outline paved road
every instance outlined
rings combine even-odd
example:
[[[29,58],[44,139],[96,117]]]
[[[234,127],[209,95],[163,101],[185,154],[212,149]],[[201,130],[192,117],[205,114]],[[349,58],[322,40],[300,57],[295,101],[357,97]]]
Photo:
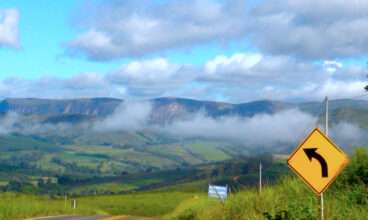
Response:
[[[27,220],[101,220],[108,217],[104,216],[59,216],[57,217],[51,217],[33,218]]]

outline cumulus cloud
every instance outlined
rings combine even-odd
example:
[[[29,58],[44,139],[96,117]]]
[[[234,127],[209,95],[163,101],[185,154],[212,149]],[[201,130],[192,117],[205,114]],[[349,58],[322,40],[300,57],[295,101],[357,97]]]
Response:
[[[139,61],[133,61],[122,67],[119,71],[115,72],[112,76],[117,82],[127,82],[125,83],[133,82],[137,82],[141,84],[146,84],[155,83],[166,82],[174,78],[178,71],[181,66],[169,63],[166,59],[160,58],[155,59]]]
[[[101,121],[96,122],[93,126],[95,131],[120,131],[118,130],[135,131],[140,130],[148,126],[149,118],[152,109],[152,105],[148,102],[140,102],[124,101],[120,106],[115,109],[114,113],[110,116]]]
[[[230,56],[226,56],[220,55],[209,61],[204,65],[203,78],[208,80],[223,81],[233,81],[243,83],[247,81],[254,83],[270,83],[271,79],[272,79],[273,84],[283,82],[293,82],[296,80],[320,79],[324,77],[329,77],[321,74],[322,70],[319,66],[285,56],[266,56],[259,53],[238,53]]]
[[[214,0],[166,1],[158,3],[153,1],[146,0],[138,3],[131,1],[106,1],[86,9],[82,7],[81,11],[87,11],[80,16],[79,21],[84,32],[67,43],[67,49],[70,54],[82,55],[92,60],[108,60],[116,58],[136,56],[159,52],[174,48],[192,47],[196,45],[214,43],[224,45],[235,41],[242,42],[246,40],[255,48],[268,55],[294,56],[299,58],[311,60],[332,60],[337,58],[362,57],[366,55],[368,40],[368,16],[367,18],[368,4],[362,1],[354,1],[332,0],[328,1],[306,0],[294,1],[290,0],[262,1],[256,4],[243,0],[218,1]]]
[[[257,64],[262,60],[263,56],[259,53],[252,53],[254,54],[248,53],[249,54],[241,53],[237,53],[239,54],[235,54],[230,57],[225,56],[221,55],[216,57],[205,64],[205,72],[210,75],[219,74],[227,74],[236,73],[243,74],[241,73],[251,74],[255,72],[247,71]]]
[[[368,3],[364,1],[353,1],[333,0],[327,1],[307,0],[291,1],[277,0],[275,1],[266,1],[255,8],[250,14],[252,18],[252,24],[250,30],[251,41],[259,48],[266,53],[295,56],[306,59],[330,59],[352,57],[357,57],[366,55],[368,40],[368,32],[366,31],[368,26]]]
[[[190,83],[195,79],[194,67],[187,65],[180,65],[172,63],[165,59],[161,58],[157,58],[153,59],[143,60],[137,61],[133,61],[125,65],[118,70],[107,75],[107,78],[111,84],[122,85],[126,85],[128,93],[134,96],[140,96],[151,97],[160,96],[164,94],[168,91],[177,89],[185,84]]]
[[[18,10],[14,9],[0,9],[0,47],[9,47],[16,48],[20,47],[19,42],[19,33],[18,28],[19,18],[20,16]]]
[[[364,88],[367,84],[367,82],[365,81],[354,81],[356,80],[350,81],[349,81],[327,80],[325,83],[318,87],[318,90],[316,90],[315,96],[320,97],[327,96],[337,98],[341,98],[352,97],[361,95],[365,93]]]
[[[238,53],[230,56],[220,55],[209,60],[203,65],[190,65],[173,63],[166,59],[162,58],[143,59],[130,61],[119,68],[106,73],[81,73],[68,78],[47,77],[31,80],[19,78],[7,78],[0,81],[0,97],[23,97],[56,98],[103,97],[116,97],[126,99],[143,99],[167,96],[185,97],[197,99],[204,99],[233,102],[237,103],[260,99],[297,100],[321,100],[327,95],[333,99],[338,98],[352,98],[363,94],[366,83],[366,69],[360,65],[341,65],[336,61],[327,61],[323,63],[312,63],[285,56],[269,56],[258,53]]]
[[[239,102],[252,99],[304,100],[321,100],[327,95],[333,98],[352,98],[364,94],[364,89],[366,82],[365,76],[367,72],[363,66],[359,65],[347,65],[343,66],[340,62],[331,60],[320,63],[309,62],[294,58],[285,56],[270,56],[259,53],[238,53],[230,56],[218,56],[208,61],[203,67],[202,73],[199,77],[199,81],[208,88],[204,91],[217,93],[224,97],[231,97],[231,101]]]
[[[332,98],[348,98],[361,95],[365,86],[367,71],[364,65],[344,62],[346,58],[363,57],[367,48],[367,18],[368,4],[358,1],[349,2],[338,0],[324,1],[262,1],[255,4],[243,0],[225,1],[208,0],[172,1],[157,2],[147,0],[143,2],[129,1],[106,1],[94,4],[89,4],[89,8],[81,10],[77,20],[83,33],[68,42],[68,53],[85,56],[91,60],[109,60],[117,58],[143,56],[151,54],[158,54],[162,57],[132,61],[118,69],[107,73],[104,79],[110,95],[117,94],[121,97],[149,98],[161,96],[176,96],[200,99],[214,99],[222,101],[241,102],[258,99],[320,100],[328,94]],[[219,54],[201,65],[195,66],[171,63],[161,55],[163,51],[187,47],[191,48],[196,45],[223,45],[244,42],[254,48],[253,52],[241,52],[231,55],[223,55]]]
[[[166,59],[162,58],[155,58],[152,59],[133,61],[123,66],[118,70],[112,73],[107,77],[114,83],[125,83],[130,85],[145,86],[149,85],[151,86],[160,85],[164,85],[168,86],[174,84],[179,84],[186,81],[194,79],[193,73],[190,70],[191,67],[188,65],[182,65],[171,63]]]
[[[138,3],[133,1],[106,1],[99,5],[95,5],[89,14],[83,13],[80,19],[85,20],[80,22],[86,31],[75,38],[68,43],[68,53],[72,54],[83,55],[92,60],[108,60],[121,57],[137,56],[173,48],[183,48],[189,46],[216,41],[223,41],[241,36],[245,31],[244,20],[245,22],[246,9],[244,1],[219,1],[207,0],[203,1],[197,0],[192,0],[183,2],[178,0],[159,3],[152,1],[145,0]]]

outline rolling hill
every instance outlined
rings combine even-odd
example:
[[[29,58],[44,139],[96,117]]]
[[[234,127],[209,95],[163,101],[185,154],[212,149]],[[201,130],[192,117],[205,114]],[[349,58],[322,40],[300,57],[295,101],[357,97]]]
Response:
[[[96,123],[100,124],[113,115],[109,122],[125,123],[135,116],[135,112],[121,119],[115,119],[125,113],[117,112],[122,104],[130,106],[131,102],[118,99],[100,98],[64,100],[30,99],[12,99],[0,101],[0,164],[5,168],[0,170],[0,182],[5,184],[11,180],[23,180],[33,182],[43,177],[58,177],[62,176],[77,181],[89,180],[95,178],[107,178],[116,177],[138,173],[149,174],[169,170],[187,168],[229,160],[247,155],[254,155],[265,152],[276,153],[286,153],[297,143],[289,144],[277,141],[270,147],[240,142],[230,139],[213,138],[208,136],[187,137],[177,133],[164,132],[159,126],[169,125],[174,122],[189,119],[197,114],[205,114],[208,120],[220,120],[227,117],[233,117],[249,119],[256,115],[265,114],[275,114],[285,110],[298,109],[317,118],[322,122],[323,118],[323,107],[321,102],[292,103],[264,100],[237,104],[176,98],[159,98],[146,101],[152,108],[148,116],[148,124],[151,128],[135,129],[116,129],[96,130]],[[330,102],[331,112],[330,116],[332,124],[347,122],[358,126],[364,133],[368,126],[368,102],[363,100],[334,100]],[[162,181],[153,178],[153,184]],[[127,184],[127,189],[134,186]]]

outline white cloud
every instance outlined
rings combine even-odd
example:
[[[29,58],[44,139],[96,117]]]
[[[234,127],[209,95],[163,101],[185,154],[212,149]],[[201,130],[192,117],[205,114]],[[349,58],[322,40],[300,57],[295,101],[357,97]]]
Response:
[[[368,3],[365,1],[354,1],[332,0],[327,1],[309,0],[276,0],[272,1],[265,1],[257,6],[251,13],[252,21],[252,26],[249,31],[252,43],[264,52],[268,54],[279,54],[299,57],[304,59],[319,60],[365,56],[366,54],[368,42],[368,19],[367,15],[368,9]]]
[[[69,79],[65,80],[65,83],[64,83],[67,88],[75,89],[79,89],[83,90],[88,89],[97,89],[104,88],[108,86],[106,81],[103,75],[102,74],[94,73],[83,73],[73,76]]]
[[[224,74],[237,73],[241,74],[243,73],[247,73],[249,69],[250,69],[260,62],[263,58],[261,54],[257,53],[252,54],[250,53],[247,54],[243,53],[237,53],[239,54],[235,54],[230,57],[223,56],[218,56],[216,57],[212,60],[208,61],[205,65],[205,73],[209,74],[224,73]]]
[[[20,16],[18,10],[14,9],[0,9],[0,46],[17,48],[20,47],[19,42],[19,36],[18,32],[19,32],[18,28],[19,18]]]
[[[165,51],[170,49],[191,48],[198,45],[207,45],[211,43],[222,46],[234,42],[245,43],[262,52],[265,56],[276,55],[295,57],[310,60],[334,60],[340,58],[364,57],[368,48],[368,15],[368,4],[363,1],[354,1],[332,0],[328,1],[308,0],[284,0],[262,1],[256,4],[252,4],[244,0],[219,1],[215,0],[164,1],[159,3],[146,0],[139,3],[132,1],[116,1],[108,0],[90,7],[88,11],[82,7],[79,22],[83,24],[80,28],[84,31],[68,43],[68,52],[72,54],[81,55],[93,60],[109,60],[124,57],[140,56]]]
[[[94,129],[97,131],[115,131],[124,130],[133,131],[140,130],[144,128],[148,127],[149,117],[151,113],[152,109],[152,105],[147,102],[140,102],[124,101],[120,106],[116,108],[113,114],[105,119],[94,124]]]
[[[183,48],[210,42],[220,42],[239,37],[245,32],[245,28],[244,24],[246,13],[246,9],[244,1],[233,1],[225,2],[210,0],[195,0],[183,1],[176,0],[160,3],[155,3],[151,1],[141,1],[137,3],[133,1],[105,1],[100,5],[96,5],[92,13],[84,13],[80,20],[88,20],[83,27],[87,30],[68,43],[68,52],[72,54],[83,55],[92,60],[110,60],[116,58],[123,57],[138,56],[174,48]]]
[[[4,117],[0,118],[0,135],[5,135],[10,133],[14,131],[15,129],[15,127],[19,120],[19,115],[15,113],[11,112],[8,112]]]
[[[118,50],[112,42],[112,41],[111,37],[104,33],[95,30],[91,30],[79,36],[75,39],[73,41],[69,42],[69,46],[72,47],[78,48],[80,50],[85,51],[92,57],[101,57],[101,59],[106,56],[117,56],[115,55],[119,52]]]
[[[319,88],[318,89],[317,95],[321,98],[327,95],[327,96],[335,98],[342,98],[353,97],[365,93],[364,88],[367,84],[367,82],[361,81],[344,81],[328,80]]]
[[[130,82],[135,83],[140,83],[144,84],[149,83],[157,83],[166,82],[174,79],[178,72],[181,67],[180,65],[173,64],[169,63],[166,59],[160,58],[155,59],[139,61],[133,61],[122,67],[119,71],[114,74],[114,78],[118,81]]]
[[[331,127],[331,135],[334,140],[342,147],[353,146],[359,146],[365,143],[366,139],[365,137],[366,135],[366,131],[365,131],[358,126],[354,124],[346,122],[340,122]]]
[[[335,72],[343,67],[343,64],[339,62],[332,60],[325,60],[323,63],[323,65],[326,71],[330,73],[335,73]]]
[[[361,65],[344,65],[335,61],[329,61],[314,63],[284,56],[267,56],[260,53],[237,53],[229,56],[219,55],[208,61],[203,65],[190,65],[173,63],[164,58],[141,59],[131,61],[123,65],[119,69],[106,73],[82,73],[69,78],[43,77],[33,80],[27,80],[19,78],[8,78],[0,81],[0,97],[26,97],[59,98],[98,97],[116,97],[126,99],[143,99],[167,96],[171,96],[232,102],[236,103],[259,99],[298,100],[321,100],[327,95],[333,98],[349,98],[365,94],[364,88],[366,84],[366,68]],[[329,72],[329,68],[334,68],[334,73]]]
[[[176,121],[164,128],[166,132],[180,136],[187,137],[201,137],[236,140],[241,141],[250,146],[258,146],[269,147],[278,144],[288,144],[296,142],[306,135],[309,130],[316,124],[316,118],[308,114],[295,109],[272,114],[258,114],[249,118],[242,118],[231,116],[226,116],[221,118],[215,119],[202,114],[197,114],[187,120]]]
[[[196,74],[193,67],[188,65],[182,65],[170,63],[167,59],[160,58],[150,59],[137,61],[133,61],[121,67],[119,70],[107,75],[107,78],[111,84],[126,86],[128,94],[135,96],[152,97],[164,95],[166,92],[178,89],[187,85],[195,80]]]
[[[313,77],[317,78],[323,75],[317,74],[321,69],[316,65],[304,62],[303,61],[284,56],[266,56],[259,53],[238,53],[231,56],[226,56],[220,55],[207,62],[204,67],[204,78],[209,80],[230,81],[241,83],[247,82],[258,83],[264,83],[272,77],[273,82],[284,83],[287,81],[302,80]]]

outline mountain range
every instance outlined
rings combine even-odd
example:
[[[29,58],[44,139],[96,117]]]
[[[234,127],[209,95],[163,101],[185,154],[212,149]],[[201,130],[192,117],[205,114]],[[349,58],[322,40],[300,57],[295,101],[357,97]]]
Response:
[[[179,98],[157,98],[144,101],[152,104],[152,110],[151,117],[154,121],[159,123],[179,118],[191,113],[203,112],[207,115],[214,118],[224,116],[234,115],[242,117],[251,117],[259,113],[272,114],[284,110],[296,108],[316,116],[323,115],[324,107],[322,102],[306,102],[296,103],[279,101],[263,100],[237,104],[223,102],[207,101]],[[22,115],[33,116],[37,116],[45,118],[50,122],[72,122],[91,119],[92,118],[102,118],[113,114],[117,107],[126,101],[121,99],[109,98],[60,99],[13,98],[6,98],[0,102],[0,114],[5,114],[9,112],[14,112]],[[348,121],[351,120],[358,122],[362,120],[356,120],[357,115],[361,116],[368,111],[368,101],[362,100],[340,99],[330,101],[330,108],[333,121],[337,121],[343,119]],[[365,123],[361,123],[364,128]]]
[[[288,154],[315,123],[316,118],[323,124],[324,106],[323,102],[305,102],[299,103],[263,100],[237,104],[223,102],[205,101],[170,97],[172,98],[159,98],[136,102],[111,98],[59,99],[9,98],[0,101],[0,181],[9,181],[9,177],[16,176],[32,182],[34,177],[66,175],[78,179],[86,179],[98,177],[115,176],[127,173],[148,172],[189,167],[209,163],[215,163],[248,155],[254,155],[266,152],[281,154]],[[361,146],[368,142],[367,136],[368,122],[368,100],[330,100],[331,133],[337,134],[336,141],[348,151],[352,150],[351,146]],[[147,117],[148,113],[149,122],[147,127],[136,128]],[[132,109],[122,112],[122,107]],[[128,127],[119,127],[127,123]],[[340,121],[346,123],[339,126]]]

